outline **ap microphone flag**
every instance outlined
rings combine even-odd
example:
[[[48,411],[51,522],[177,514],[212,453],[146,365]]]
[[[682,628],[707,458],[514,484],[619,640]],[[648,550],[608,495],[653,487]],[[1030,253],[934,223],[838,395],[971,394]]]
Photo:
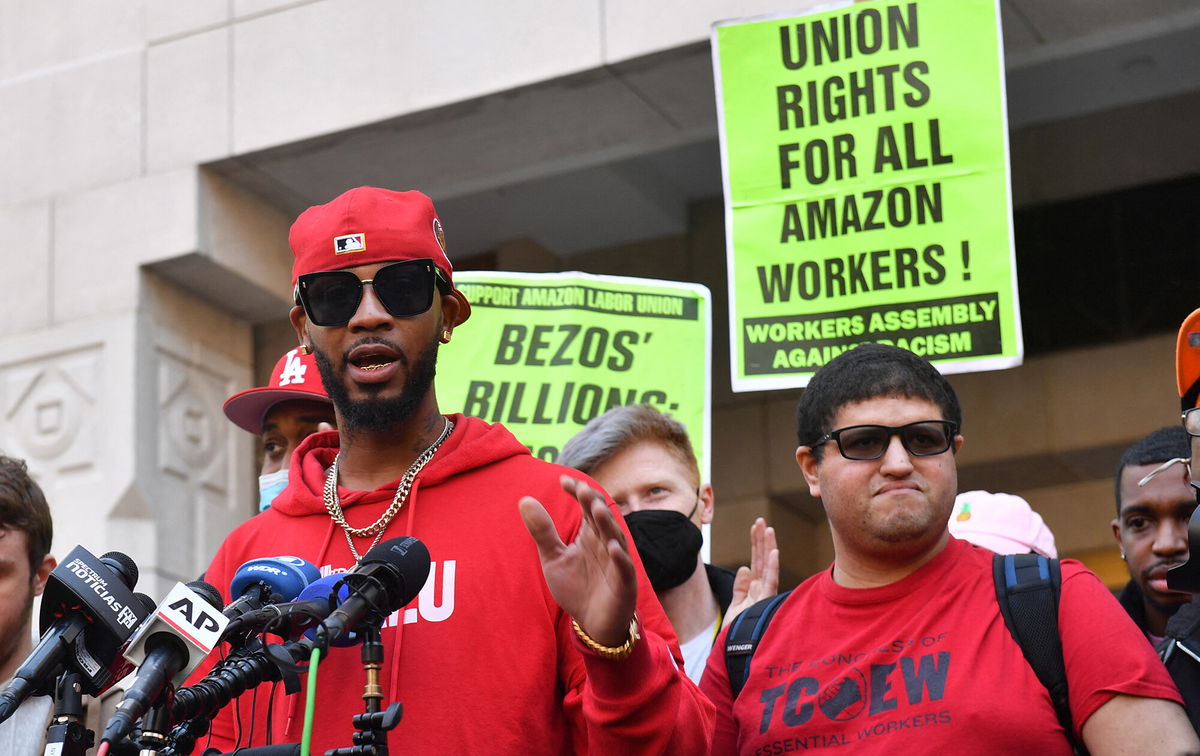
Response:
[[[186,584],[177,583],[151,616],[137,629],[124,653],[125,657],[139,667],[145,662],[147,654],[146,644],[148,639],[162,632],[181,640],[188,653],[187,658],[171,677],[171,684],[179,684],[214,649],[229,619],[209,599],[202,596]]]
[[[213,650],[229,620],[223,615],[220,594],[210,584],[195,581],[189,584],[178,583],[133,636],[125,653],[126,658],[138,665],[137,679],[126,689],[124,697],[107,724],[101,741],[112,743],[118,741],[131,731],[136,721],[157,702],[168,688],[177,685]]]

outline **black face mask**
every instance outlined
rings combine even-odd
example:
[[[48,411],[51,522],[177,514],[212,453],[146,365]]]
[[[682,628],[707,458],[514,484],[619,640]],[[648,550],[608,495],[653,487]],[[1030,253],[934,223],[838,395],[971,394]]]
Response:
[[[672,510],[641,510],[624,515],[626,522],[654,590],[660,592],[679,586],[689,578],[696,569],[698,556],[703,542],[702,532],[685,514]]]

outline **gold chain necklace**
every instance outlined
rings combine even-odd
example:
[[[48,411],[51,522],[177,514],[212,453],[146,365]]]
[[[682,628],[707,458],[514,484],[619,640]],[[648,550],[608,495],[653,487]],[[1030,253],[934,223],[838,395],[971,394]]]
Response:
[[[324,504],[333,521],[343,529],[349,548],[357,564],[363,559],[353,544],[352,536],[364,537],[376,535],[368,550],[377,544],[388,526],[405,502],[417,475],[430,460],[441,445],[454,429],[454,423],[444,416],[444,426],[440,435],[410,466],[402,477],[391,505],[373,525],[363,528],[354,528],[346,521],[337,491],[339,451],[328,471],[323,491]]]

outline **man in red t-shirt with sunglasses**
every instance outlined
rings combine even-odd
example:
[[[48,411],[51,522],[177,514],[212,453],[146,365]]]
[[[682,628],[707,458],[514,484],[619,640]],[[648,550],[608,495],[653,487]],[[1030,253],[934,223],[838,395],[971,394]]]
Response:
[[[996,595],[992,552],[949,536],[947,524],[957,490],[956,454],[963,443],[961,410],[952,387],[929,362],[903,349],[867,343],[844,353],[818,370],[799,401],[797,460],[812,495],[820,499],[829,519],[835,558],[831,568],[805,581],[783,601],[760,639],[742,691],[734,698],[725,661],[725,637],[719,637],[700,685],[718,707],[713,753],[745,756],[841,746],[856,754],[967,752],[974,754],[1072,754],[1072,740],[1080,740],[1093,755],[1140,753],[1180,754],[1200,751],[1173,683],[1138,629],[1095,576],[1072,559],[1062,562],[1058,619],[1072,727],[1068,733],[1060,723],[1050,697],[1006,627]]]

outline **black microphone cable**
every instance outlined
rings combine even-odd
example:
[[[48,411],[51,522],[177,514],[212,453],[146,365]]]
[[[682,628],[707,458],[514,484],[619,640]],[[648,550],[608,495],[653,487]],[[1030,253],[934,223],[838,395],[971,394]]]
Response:
[[[171,709],[172,717],[180,722],[170,733],[168,746],[160,751],[161,756],[180,756],[191,752],[197,739],[208,732],[212,717],[244,692],[266,681],[274,683],[283,682],[288,693],[298,692],[300,688],[299,677],[300,667],[295,663],[307,656],[312,645],[310,640],[280,644],[267,644],[232,654],[196,684],[177,690]],[[241,741],[240,710],[235,708],[238,724],[238,741]]]

